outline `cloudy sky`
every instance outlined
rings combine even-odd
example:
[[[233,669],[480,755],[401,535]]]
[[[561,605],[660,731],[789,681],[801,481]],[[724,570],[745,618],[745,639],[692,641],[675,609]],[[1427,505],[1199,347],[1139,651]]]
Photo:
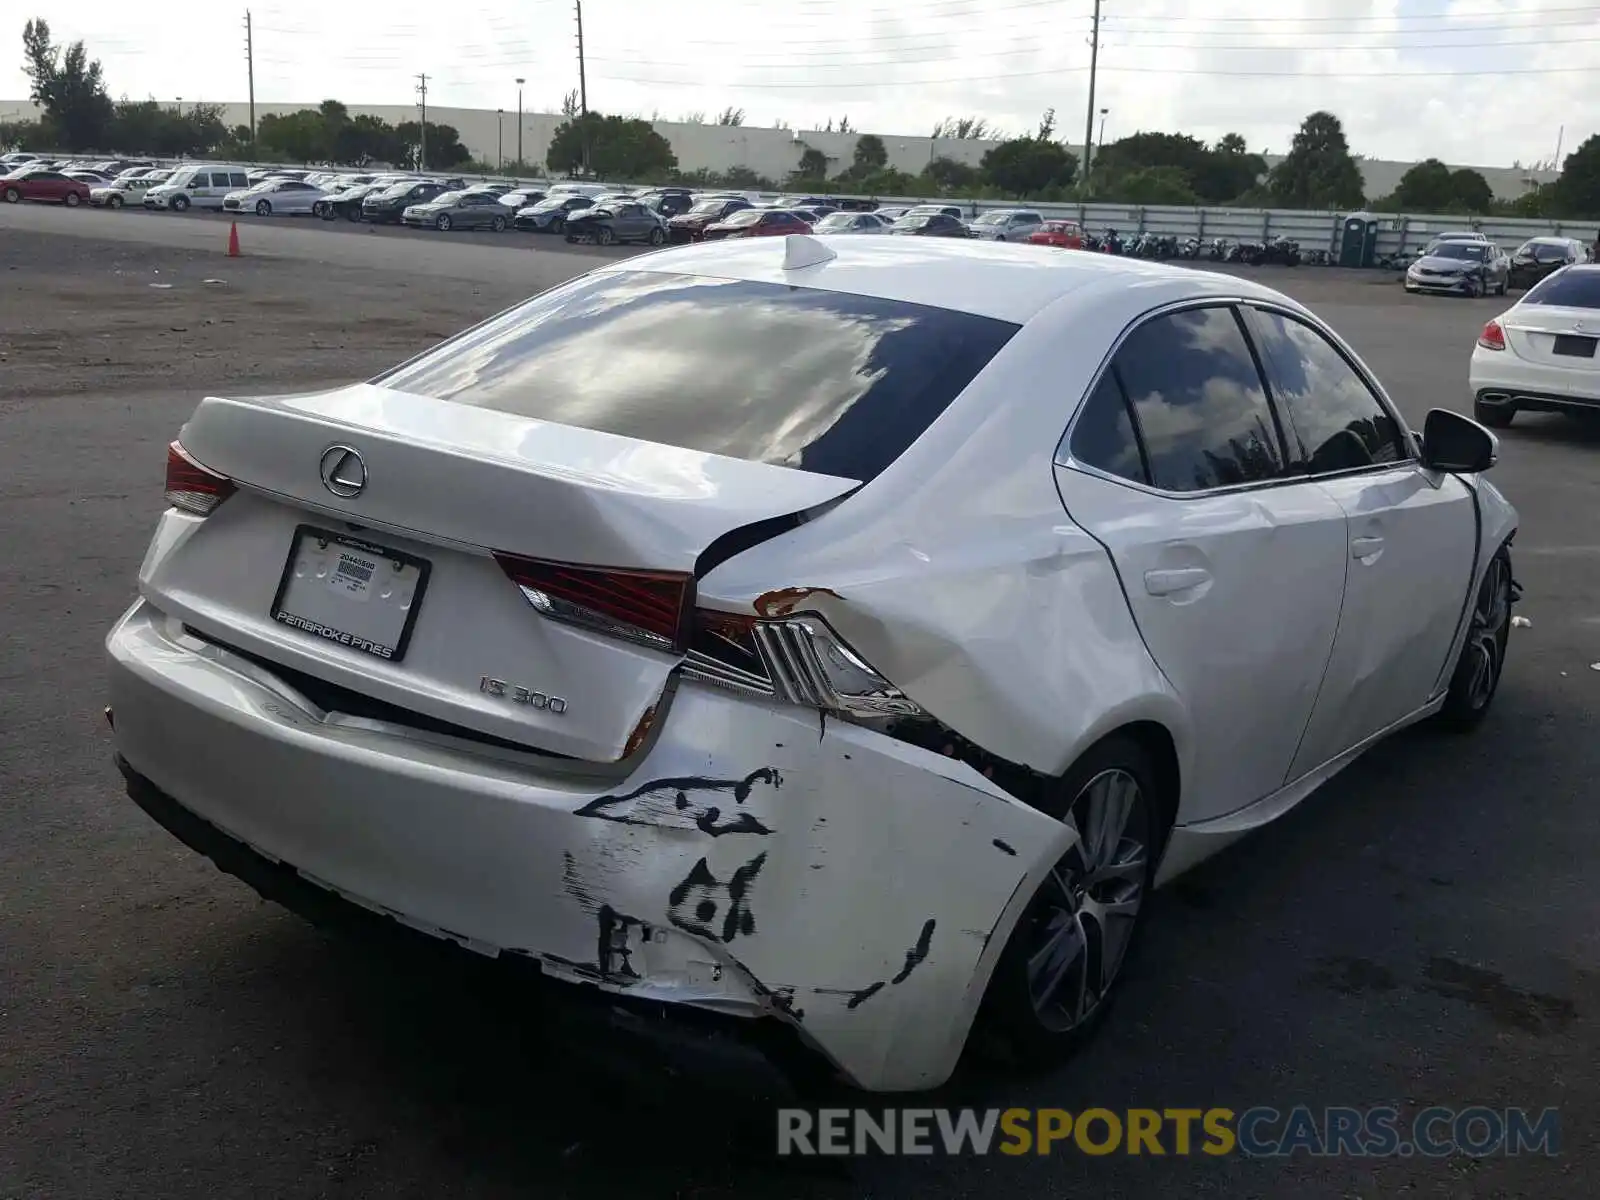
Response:
[[[1600,129],[1600,3],[1546,0],[1105,0],[1096,109],[1107,108],[1107,140],[1140,129],[1184,131],[1210,140],[1236,130],[1257,150],[1283,151],[1304,113],[1325,107],[1342,117],[1355,150],[1375,157],[1410,160],[1434,155],[1456,163],[1502,166],[1552,157],[1563,125],[1565,151]],[[817,128],[846,114],[855,129],[925,135],[942,116],[976,115],[1011,133],[1028,130],[1053,105],[1063,135],[1081,139],[1087,99],[1092,0],[589,0],[583,5],[590,107],[664,119],[740,106],[751,124]],[[578,78],[573,0],[387,0],[376,6],[275,0],[253,8],[257,102],[407,103],[418,71],[430,73],[430,104],[513,109],[520,74],[527,111],[553,111]],[[0,100],[24,99],[28,83],[20,68],[20,26],[27,15],[47,17],[59,39],[83,38],[102,62],[114,97],[241,101],[247,98],[242,5],[156,4],[111,0],[19,0],[0,79]]]

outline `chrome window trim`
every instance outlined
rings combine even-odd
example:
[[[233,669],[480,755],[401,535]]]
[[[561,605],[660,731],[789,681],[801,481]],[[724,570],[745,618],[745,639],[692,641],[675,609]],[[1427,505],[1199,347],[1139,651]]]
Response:
[[[1054,465],[1160,498],[1180,500],[1214,497],[1375,473],[1419,464],[1415,436],[1378,382],[1360,366],[1349,345],[1316,316],[1270,300],[1233,294],[1186,298],[1143,312],[1124,327],[1102,358],[1083,393],[1077,401],[1053,457]],[[1221,307],[1248,307],[1273,312],[1303,322],[1327,338],[1396,423],[1408,456],[1391,462],[1330,472],[1312,473],[1308,471],[1287,474],[1279,478],[1191,491],[1175,491],[1119,476],[1074,458],[1070,444],[1089,397],[1093,395],[1121,348],[1134,331],[1158,318],[1194,308]],[[1263,375],[1262,383],[1269,407],[1280,424],[1286,420],[1271,391],[1270,380]],[[1254,358],[1261,355],[1252,338],[1249,344]]]

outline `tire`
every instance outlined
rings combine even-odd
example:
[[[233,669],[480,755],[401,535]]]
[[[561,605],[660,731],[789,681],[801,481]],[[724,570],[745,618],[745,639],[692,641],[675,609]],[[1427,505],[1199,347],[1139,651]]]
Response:
[[[1508,293],[1509,289],[1509,279],[1505,280],[1498,287],[1496,294],[1501,297],[1505,297]]]
[[[491,230],[496,233],[503,232],[507,226],[506,218],[502,216],[497,216],[492,219],[490,226]]]
[[[574,235],[569,233],[565,235],[565,241],[569,244],[577,244],[578,238]]]
[[[261,199],[256,202],[254,209],[257,216],[262,217],[266,217],[271,215],[272,209],[271,203],[265,199]]]
[[[347,206],[345,213],[347,219],[352,222],[360,222],[362,219],[362,210],[357,206]]]
[[[1491,428],[1502,429],[1510,426],[1516,414],[1515,408],[1509,405],[1487,405],[1478,400],[1474,402],[1474,417],[1479,423]]]
[[[666,233],[658,227],[651,230],[647,240],[652,247],[658,247],[664,244],[666,240]]]
[[[441,232],[447,232],[451,230],[453,222],[447,213],[440,213],[435,220],[434,224],[436,229]]]
[[[1492,704],[1502,676],[1511,626],[1511,614],[1515,593],[1509,549],[1503,545],[1489,562],[1472,606],[1467,634],[1450,683],[1445,702],[1438,715],[1437,721],[1443,728],[1463,732],[1474,728],[1483,720]]]
[[[114,195],[107,200],[108,207],[115,209],[120,209],[124,203],[123,199],[120,196]]]
[[[21,195],[18,189],[13,187],[5,189],[4,196],[5,202],[13,204],[19,203],[21,199]]]
[[[1151,758],[1140,744],[1124,735],[1113,735],[1093,747],[1053,787],[1041,810],[1077,826],[1081,837],[1028,903],[996,966],[982,1007],[988,1031],[1009,1042],[1022,1061],[1059,1058],[1075,1050],[1091,1035],[1114,999],[1116,984],[1140,933],[1166,829],[1166,807]],[[1122,807],[1124,820],[1114,848],[1098,856],[1090,848],[1097,839],[1081,836],[1097,829],[1095,816]],[[1051,949],[1070,956],[1058,972],[1049,970]],[[1113,904],[1124,912],[1117,925],[1103,920]],[[1107,944],[1106,931],[1121,927],[1115,946]],[[1045,974],[1054,975],[1054,986],[1047,991],[1041,985]],[[1099,864],[1100,880],[1086,882]]]
[[[563,233],[565,229],[565,222],[564,217],[553,217],[547,227],[548,231],[553,234],[559,235]]]
[[[322,201],[318,201],[313,204],[312,209],[312,215],[327,220],[331,220],[332,216],[331,211],[326,203]]]
[[[1463,291],[1464,297],[1468,299],[1477,299],[1483,292],[1482,284],[1476,279],[1469,279]]]
[[[70,192],[64,197],[64,202],[67,207],[78,207],[81,203],[81,197],[75,192]]]
[[[184,212],[190,207],[190,203],[187,197],[182,195],[175,195],[169,203],[172,210],[176,212]]]
[[[616,243],[616,236],[615,232],[611,227],[602,225],[597,231],[595,235],[596,244],[603,246],[610,246]]]

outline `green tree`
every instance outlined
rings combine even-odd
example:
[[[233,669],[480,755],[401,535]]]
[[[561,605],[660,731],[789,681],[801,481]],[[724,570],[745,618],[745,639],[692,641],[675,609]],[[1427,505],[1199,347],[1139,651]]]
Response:
[[[984,178],[1007,195],[1021,199],[1042,191],[1051,186],[1069,186],[1076,176],[1077,160],[1059,143],[1024,137],[1001,142],[984,154],[981,167]]]
[[[888,163],[888,153],[882,138],[874,134],[863,134],[857,138],[853,154],[853,167],[864,175],[871,172],[884,169]]]
[[[604,178],[639,180],[669,176],[676,167],[676,157],[669,142],[656,131],[651,123],[643,119],[601,115],[592,111],[587,118],[569,118],[555,129],[546,157],[546,163],[551,170],[573,174],[584,168],[586,144],[588,166],[592,172]]]
[[[829,160],[826,154],[820,150],[808,146],[802,152],[793,175],[793,179],[821,182],[827,178]]]
[[[426,126],[425,166],[429,170],[444,170],[459,167],[470,160],[470,152],[460,143],[459,132],[452,126],[429,121]],[[410,167],[417,167],[417,155],[422,146],[422,126],[413,120],[395,125],[394,134],[399,161]]]
[[[1390,199],[1396,211],[1405,211],[1429,213],[1445,212],[1454,205],[1455,191],[1450,168],[1439,159],[1429,158],[1408,168],[1402,176]]]
[[[944,156],[933,158],[923,172],[923,176],[939,191],[946,194],[969,190],[977,185],[980,179],[978,169]]]
[[[1187,172],[1175,166],[1155,166],[1140,168],[1120,176],[1106,198],[1111,200],[1139,205],[1200,205],[1201,199],[1194,190]]]
[[[930,136],[934,139],[981,140],[995,137],[996,133],[984,118],[968,116],[960,118],[946,117],[936,123]]]
[[[1289,154],[1275,166],[1269,174],[1268,187],[1275,200],[1284,206],[1305,209],[1331,209],[1346,210],[1359,208],[1364,200],[1362,175],[1349,147],[1339,118],[1325,111],[1318,111],[1307,116],[1294,137]]]
[[[1600,216],[1600,133],[1589,137],[1563,160],[1560,177],[1547,189],[1552,193],[1548,204],[1559,216],[1583,218]]]
[[[104,146],[114,117],[114,107],[104,85],[101,63],[89,59],[83,41],[74,42],[63,49],[53,42],[48,21],[40,17],[26,22],[23,33],[24,55],[23,69],[30,79],[30,99],[41,106],[63,149],[76,150]]]
[[[721,111],[716,120],[717,125],[727,127],[742,127],[745,122],[745,109],[737,108],[731,106]]]
[[[258,141],[266,149],[282,155],[286,161],[308,163],[328,161],[331,156],[326,125],[320,113],[311,109],[304,109],[284,114],[271,113],[262,115],[258,121]]]
[[[1491,211],[1494,201],[1493,190],[1485,177],[1479,172],[1470,168],[1462,168],[1451,172],[1452,186],[1457,203],[1469,213],[1486,214]]]

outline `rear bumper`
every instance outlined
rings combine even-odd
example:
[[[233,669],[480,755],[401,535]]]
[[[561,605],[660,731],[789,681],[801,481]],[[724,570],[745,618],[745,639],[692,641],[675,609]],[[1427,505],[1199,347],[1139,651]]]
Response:
[[[1022,907],[1073,837],[1066,827],[1014,801],[961,763],[810,712],[686,684],[672,698],[655,740],[624,779],[596,780],[539,758],[322,712],[260,669],[195,638],[141,600],[116,624],[107,641],[117,751],[141,784],[256,857],[339,897],[492,957],[534,958],[547,976],[634,1000],[783,1023],[860,1087],[889,1091],[935,1087],[952,1071],[995,961]]]
[[[1544,365],[1518,357],[1511,350],[1493,351],[1475,348],[1469,370],[1469,389],[1474,402],[1515,411],[1600,411],[1600,360],[1593,370],[1578,370]]]

